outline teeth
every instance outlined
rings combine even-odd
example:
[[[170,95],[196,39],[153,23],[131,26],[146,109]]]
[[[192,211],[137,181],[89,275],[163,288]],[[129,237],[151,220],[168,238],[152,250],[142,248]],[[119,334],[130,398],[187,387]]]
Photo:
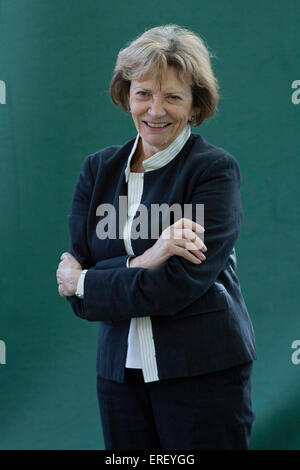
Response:
[[[147,125],[150,127],[166,127],[168,124],[169,123],[165,124],[156,124],[147,122]]]

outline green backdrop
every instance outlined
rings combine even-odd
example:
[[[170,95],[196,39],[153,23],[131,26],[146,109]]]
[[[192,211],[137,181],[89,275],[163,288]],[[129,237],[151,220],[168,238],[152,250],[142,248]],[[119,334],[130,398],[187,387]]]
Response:
[[[239,276],[244,296],[255,328],[258,354],[253,373],[253,404],[256,415],[250,449],[300,449],[299,358],[291,343],[300,339],[299,293],[300,255],[299,237],[300,219],[298,205],[300,197],[299,131],[300,95],[292,85],[300,76],[300,5],[298,0],[217,0],[203,1],[152,0],[149,4],[138,0],[106,2],[99,0],[0,0],[0,104],[1,257],[0,376],[0,449],[104,449],[97,401],[95,364],[98,324],[88,323],[76,317],[65,299],[58,295],[55,275],[60,254],[68,248],[67,216],[75,183],[86,155],[111,144],[121,144],[135,136],[135,129],[129,117],[110,102],[108,88],[118,50],[144,30],[162,24],[175,23],[193,30],[202,36],[215,55],[213,66],[221,86],[221,99],[217,114],[209,121],[196,130],[212,143],[225,148],[237,158],[241,167],[244,222],[237,246]]]

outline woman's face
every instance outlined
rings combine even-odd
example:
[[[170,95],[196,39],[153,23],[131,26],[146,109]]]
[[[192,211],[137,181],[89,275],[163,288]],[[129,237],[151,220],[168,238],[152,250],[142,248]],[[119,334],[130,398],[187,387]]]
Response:
[[[166,148],[176,139],[192,116],[196,111],[192,105],[193,100],[190,84],[179,80],[176,69],[169,66],[160,83],[156,81],[150,76],[146,77],[140,80],[132,80],[130,85],[129,98],[129,103],[132,116],[137,130],[141,137],[144,155],[148,158],[155,153]]]

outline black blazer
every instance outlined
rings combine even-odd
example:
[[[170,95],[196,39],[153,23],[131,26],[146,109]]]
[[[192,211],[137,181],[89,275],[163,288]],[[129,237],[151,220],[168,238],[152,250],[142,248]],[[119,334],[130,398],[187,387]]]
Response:
[[[225,150],[212,145],[199,135],[192,133],[180,153],[166,165],[158,169],[144,173],[144,187],[141,203],[145,205],[150,213],[150,205],[166,203],[170,206],[175,203],[184,204],[204,204],[206,260],[197,265],[179,256],[173,256],[157,269],[126,268],[127,255],[122,237],[100,240],[96,233],[96,226],[100,219],[96,214],[97,207],[104,203],[113,204],[118,215],[119,209],[119,195],[127,196],[127,186],[124,173],[134,139],[121,146],[111,146],[86,157],[74,192],[71,213],[68,217],[70,237],[69,251],[87,271],[84,286],[84,300],[79,299],[75,296],[67,297],[76,315],[90,321],[100,321],[97,363],[97,373],[107,379],[123,382],[130,319],[134,317],[151,316],[159,379],[190,376],[216,371],[256,359],[254,332],[236,274],[236,256],[234,247],[242,224],[242,212],[240,196],[240,173],[237,161]],[[149,223],[149,239],[131,239],[134,253],[137,257],[157,241],[151,238]],[[122,232],[117,216],[117,234]]]

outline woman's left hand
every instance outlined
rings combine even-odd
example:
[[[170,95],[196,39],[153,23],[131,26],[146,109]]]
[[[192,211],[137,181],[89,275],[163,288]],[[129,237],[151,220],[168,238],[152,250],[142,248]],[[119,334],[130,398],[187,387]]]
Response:
[[[61,261],[58,266],[56,273],[57,281],[58,285],[58,289],[60,296],[71,296],[75,294],[77,286],[78,280],[82,270],[82,266],[78,262],[70,253],[66,252],[60,256]]]

